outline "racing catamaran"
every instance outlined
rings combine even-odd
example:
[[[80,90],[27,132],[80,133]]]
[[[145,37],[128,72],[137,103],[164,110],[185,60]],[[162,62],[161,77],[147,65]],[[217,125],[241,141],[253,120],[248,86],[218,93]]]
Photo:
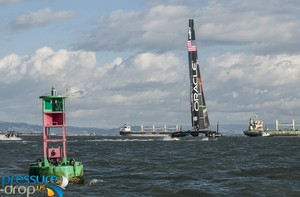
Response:
[[[193,129],[188,131],[178,131],[171,134],[172,137],[183,137],[189,135],[195,136],[199,136],[199,132],[203,134],[207,137],[219,137],[222,135],[218,132],[219,124],[216,131],[211,130],[208,115],[207,109],[204,96],[203,88],[198,59],[196,42],[195,37],[194,23],[193,19],[189,19],[188,37],[187,46],[189,65],[190,87],[191,112],[192,125]]]

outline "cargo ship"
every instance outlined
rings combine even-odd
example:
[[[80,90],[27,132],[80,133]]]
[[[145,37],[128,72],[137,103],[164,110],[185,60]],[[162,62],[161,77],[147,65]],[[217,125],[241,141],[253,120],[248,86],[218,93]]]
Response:
[[[266,132],[264,127],[263,122],[256,117],[254,120],[251,118],[250,117],[248,130],[244,131],[244,134],[249,137],[258,137],[262,136],[263,137],[269,136],[271,135],[267,132]]]
[[[249,137],[264,137],[268,136],[273,137],[300,137],[300,130],[295,127],[300,125],[296,125],[294,120],[293,119],[291,123],[280,123],[277,119],[275,122],[275,129],[271,129],[265,128],[263,122],[256,117],[255,119],[250,118],[248,130],[244,131],[244,135],[248,136]]]
[[[167,128],[166,124],[164,127],[155,127],[154,125],[150,127],[151,126],[143,126],[142,124],[138,130],[132,130],[132,126],[127,123],[121,127],[119,132],[121,136],[139,137],[164,137],[169,136],[173,133],[179,131],[181,127],[178,126],[178,125],[172,128]]]

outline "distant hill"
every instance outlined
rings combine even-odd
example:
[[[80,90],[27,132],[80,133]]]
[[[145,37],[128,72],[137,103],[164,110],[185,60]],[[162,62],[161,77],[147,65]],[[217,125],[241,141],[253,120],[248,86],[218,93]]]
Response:
[[[16,132],[25,133],[42,133],[42,126],[40,125],[32,125],[25,123],[5,122],[0,122],[0,133],[5,132],[8,130],[15,130]],[[109,129],[105,128],[85,127],[79,127],[71,126],[67,126],[66,129],[68,134],[82,134],[80,135],[88,134],[92,134],[94,133],[100,135],[117,135],[119,130],[118,128],[113,128]]]

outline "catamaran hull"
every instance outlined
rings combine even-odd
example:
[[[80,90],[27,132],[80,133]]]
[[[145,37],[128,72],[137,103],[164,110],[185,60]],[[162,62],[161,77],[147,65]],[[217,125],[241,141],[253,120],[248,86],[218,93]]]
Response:
[[[219,133],[215,131],[177,131],[179,132],[175,132],[171,134],[171,137],[181,137],[190,136],[188,135],[195,137],[199,136],[200,133],[205,135],[205,137],[210,137],[214,138],[223,136]]]

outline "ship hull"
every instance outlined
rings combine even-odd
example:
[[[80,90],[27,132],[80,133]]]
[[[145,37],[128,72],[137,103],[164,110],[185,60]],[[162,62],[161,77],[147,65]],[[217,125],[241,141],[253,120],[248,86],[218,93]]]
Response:
[[[300,137],[300,131],[298,130],[268,130],[265,132],[267,132],[271,135],[269,136],[276,137]]]
[[[133,131],[129,132],[120,131],[120,135],[124,136],[135,137],[164,137],[169,136],[172,134],[168,132],[140,132],[136,131],[138,132]]]
[[[249,137],[259,137],[263,136],[263,132],[261,131],[252,131],[246,130],[248,131],[244,131],[244,135],[245,135]]]
[[[171,137],[183,137],[191,135],[190,134],[190,132],[178,131],[177,132],[173,132],[171,135]]]

